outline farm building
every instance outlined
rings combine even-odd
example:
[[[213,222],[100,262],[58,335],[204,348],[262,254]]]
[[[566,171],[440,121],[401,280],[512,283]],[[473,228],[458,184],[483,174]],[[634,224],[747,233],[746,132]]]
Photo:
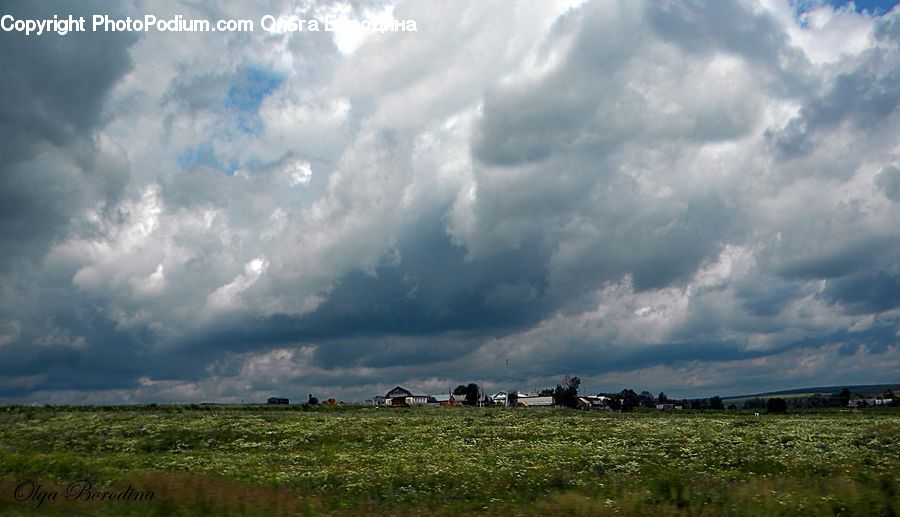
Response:
[[[887,398],[874,398],[872,399],[866,399],[850,400],[847,407],[852,408],[879,407],[884,407],[891,406],[893,402],[893,399]]]
[[[269,397],[267,400],[267,404],[285,404],[285,405],[289,404],[289,399],[287,398],[275,397]]]
[[[492,405],[497,406],[507,406],[509,398],[507,392],[503,391],[499,391],[490,397]]]
[[[517,399],[516,406],[519,407],[550,407],[554,405],[554,400],[552,396],[542,396],[524,395],[520,394]]]
[[[448,394],[439,394],[432,397],[433,403],[438,404],[441,406],[451,406],[460,405],[464,399],[461,395],[458,399],[456,395]]]
[[[425,394],[416,394],[400,386],[396,386],[385,395],[386,403],[387,405],[396,406],[407,406],[424,404],[428,403],[429,396]]]
[[[658,410],[682,410],[684,406],[680,405],[677,405],[673,403],[663,403],[661,404],[656,404],[655,408]]]
[[[599,395],[595,396],[587,396],[578,397],[576,406],[580,409],[610,409],[609,404],[610,400],[609,397]]]

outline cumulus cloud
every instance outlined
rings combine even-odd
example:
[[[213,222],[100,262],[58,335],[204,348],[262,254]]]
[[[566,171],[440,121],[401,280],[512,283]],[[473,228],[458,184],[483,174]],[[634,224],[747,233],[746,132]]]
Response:
[[[461,2],[298,2],[183,4],[160,0],[131,3],[110,16],[153,14],[199,18],[416,19],[418,32],[107,33],[29,38],[17,33],[0,33],[0,147],[0,399],[61,402],[260,400],[276,391],[297,398],[309,393],[361,400],[400,383],[435,393],[469,380],[500,390],[554,385],[565,374],[581,375],[588,390],[617,390],[626,385],[688,396],[810,384],[895,382],[900,314],[900,156],[896,138],[900,133],[900,9],[876,13],[819,3],[804,9],[782,0],[735,2]],[[108,12],[108,5],[3,4],[3,12],[25,17]]]

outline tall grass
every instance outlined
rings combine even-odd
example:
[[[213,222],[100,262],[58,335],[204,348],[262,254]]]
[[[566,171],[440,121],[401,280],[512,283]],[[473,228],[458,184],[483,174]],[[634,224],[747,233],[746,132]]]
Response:
[[[283,409],[212,406],[213,410],[184,406],[118,408],[0,408],[0,510],[1,514],[197,515],[414,514],[448,514],[480,513],[521,515],[895,515],[900,512],[900,412],[809,412],[760,417],[740,412],[608,414],[572,411],[456,408],[384,409],[367,408]],[[67,483],[82,479],[115,491],[129,486],[156,493],[152,502],[51,501],[38,507],[13,497],[16,485],[27,480],[63,491]]]

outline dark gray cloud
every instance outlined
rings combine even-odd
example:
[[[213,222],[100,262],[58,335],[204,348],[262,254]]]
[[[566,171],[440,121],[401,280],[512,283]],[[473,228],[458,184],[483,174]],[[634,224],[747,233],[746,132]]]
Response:
[[[893,166],[887,166],[882,169],[876,179],[877,184],[887,198],[894,202],[900,202],[900,168]]]
[[[360,400],[400,383],[434,393],[473,380],[491,389],[528,389],[554,384],[567,373],[583,376],[587,390],[613,390],[628,385],[687,396],[814,384],[894,381],[900,358],[896,342],[900,285],[900,176],[895,142],[900,126],[895,11],[879,17],[844,11],[830,13],[834,24],[803,26],[787,4],[701,2],[471,3],[355,3],[175,4],[163,1],[122,6],[119,13],[250,19],[273,15],[415,18],[418,33],[93,34],[28,38],[16,33],[0,33],[0,241],[0,400],[44,402],[259,400],[275,392],[301,397],[310,392]],[[107,12],[107,5],[3,2],[1,11],[20,17]]]
[[[1,159],[4,165],[35,156],[35,148],[45,143],[61,146],[86,137],[98,122],[109,89],[132,65],[127,48],[137,39],[134,34],[71,33],[66,37],[50,34],[43,37],[24,37],[19,33],[3,31],[0,35],[1,63],[5,70],[15,71],[0,78],[0,116],[0,137],[5,144]],[[70,14],[76,17],[107,13],[115,17],[118,13],[102,2],[59,3],[42,1],[34,2],[5,1],[0,6],[3,12],[19,19],[43,19],[56,14]]]
[[[896,259],[882,268],[858,271],[835,280],[829,283],[823,293],[826,299],[842,304],[849,311],[860,314],[882,313],[900,307],[900,266]]]
[[[54,241],[63,237],[80,210],[94,203],[115,202],[128,182],[127,167],[119,155],[100,149],[91,133],[100,123],[105,101],[112,85],[133,66],[127,49],[136,39],[134,35],[74,34],[66,38],[52,34],[41,37],[24,37],[17,33],[3,31],[0,35],[0,67],[9,72],[0,74],[0,249],[0,267],[14,276],[28,273],[32,264],[40,259]],[[44,18],[62,12],[76,16],[115,11],[113,7],[100,3],[2,2],[0,11],[18,18]]]
[[[886,123],[896,119],[895,113],[900,99],[900,73],[897,68],[898,61],[894,50],[873,49],[867,52],[855,70],[837,76],[826,94],[807,103],[800,112],[776,137],[776,147],[782,155],[789,158],[809,154],[816,142],[816,138],[823,131],[834,128],[846,120],[853,124],[855,130],[878,135]]]
[[[771,12],[761,11],[751,3],[729,2],[725,3],[707,2],[663,2],[646,7],[646,17],[649,24],[664,39],[691,53],[708,57],[718,52],[732,53],[740,56],[753,65],[757,72],[763,75],[765,84],[783,94],[798,95],[816,85],[816,79],[810,76],[809,62],[803,52],[791,45],[790,38]]]

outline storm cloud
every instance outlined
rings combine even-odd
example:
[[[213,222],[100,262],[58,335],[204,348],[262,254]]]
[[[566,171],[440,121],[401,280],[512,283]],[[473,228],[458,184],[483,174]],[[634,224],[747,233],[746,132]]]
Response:
[[[900,326],[900,8],[869,11],[832,3],[572,1],[543,2],[286,2],[203,4],[140,0],[112,12],[106,3],[2,2],[0,12],[20,18],[104,15],[258,20],[262,17],[416,20],[417,32],[338,32],[96,33],[33,36],[0,32],[0,401],[17,402],[241,401],[307,393],[361,401],[398,384],[436,393],[472,380],[490,389],[533,389],[555,384],[566,374],[580,375],[589,392],[635,387],[690,397],[824,384],[898,382]]]

